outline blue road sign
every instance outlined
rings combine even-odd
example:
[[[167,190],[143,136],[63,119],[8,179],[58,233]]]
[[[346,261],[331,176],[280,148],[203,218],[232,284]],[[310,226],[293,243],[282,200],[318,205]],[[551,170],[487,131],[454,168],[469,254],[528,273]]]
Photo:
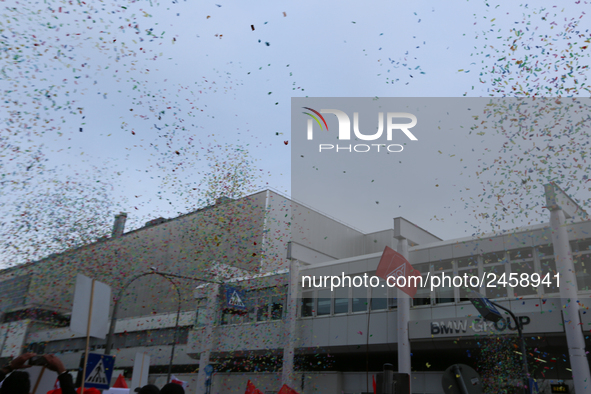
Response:
[[[469,296],[470,300],[484,319],[489,321],[496,322],[503,319],[502,315],[499,312],[496,308],[490,301],[488,298],[484,297],[479,293],[475,291],[472,291]]]
[[[103,390],[108,390],[110,387],[111,378],[113,373],[115,360],[114,356],[108,355],[89,353],[88,356],[88,360],[86,366],[86,375],[84,381],[84,388],[95,388]]]
[[[229,286],[226,286],[225,293],[226,291],[226,302],[225,309],[233,310],[239,312],[243,312],[247,311],[247,307],[245,303],[244,291],[243,292],[237,288]]]

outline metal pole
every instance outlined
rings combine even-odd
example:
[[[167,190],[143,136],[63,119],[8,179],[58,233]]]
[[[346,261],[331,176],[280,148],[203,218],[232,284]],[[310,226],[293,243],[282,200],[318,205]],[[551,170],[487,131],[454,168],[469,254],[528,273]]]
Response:
[[[524,393],[529,394],[528,386],[529,388],[529,376],[527,360],[527,356],[524,338],[520,323],[515,316],[512,311],[492,301],[490,301],[493,305],[509,313],[515,322],[518,332],[518,334],[521,340],[521,347],[523,364],[523,368],[525,376],[525,380]]]
[[[465,384],[461,371],[460,367],[456,364],[453,365],[453,370],[455,374],[455,378],[459,388],[462,393],[463,394],[469,394],[468,390]]]
[[[397,291],[397,314],[398,342],[397,346],[398,350],[398,372],[408,374],[410,383],[412,386],[411,365],[411,346],[409,338],[410,304],[410,296],[408,295],[398,288]],[[409,260],[408,241],[405,237],[398,240],[398,251],[405,259]]]
[[[117,296],[118,297],[114,300],[114,304],[113,311],[109,331],[107,335],[107,340],[104,354],[109,356],[111,350],[115,328],[118,309],[119,301],[122,298],[125,291],[129,286],[133,282],[143,276],[155,274],[155,272],[148,272],[136,276],[131,279],[120,291]]]
[[[144,276],[157,274],[164,277],[172,277],[197,281],[211,283],[219,284],[219,282],[212,281],[205,279],[198,278],[179,275],[168,273],[163,273],[156,271],[149,272],[143,273],[134,277],[129,281],[125,285],[119,292],[117,297],[114,301],[114,305],[113,310],[109,331],[107,335],[107,340],[104,354],[109,355],[111,351],[117,316],[119,301],[123,296],[126,289],[136,280]]]
[[[177,291],[178,299],[178,304],[174,334],[169,364],[168,370],[167,383],[171,383],[171,374],[175,349],[178,338],[178,331],[182,300],[181,299],[181,294],[177,284],[172,281],[167,274],[156,273],[169,281],[173,285]]]

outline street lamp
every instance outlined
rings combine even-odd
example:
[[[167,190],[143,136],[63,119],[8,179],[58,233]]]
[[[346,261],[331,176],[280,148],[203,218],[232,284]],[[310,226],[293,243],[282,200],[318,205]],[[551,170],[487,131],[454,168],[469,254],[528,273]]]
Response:
[[[513,319],[517,328],[521,344],[524,379],[524,393],[528,394],[529,378],[525,341],[520,323],[511,310],[486,298],[476,291],[472,291],[469,296],[470,300],[484,319],[489,321],[496,322],[504,319],[495,307],[499,308],[507,312]]]
[[[181,305],[181,294],[178,285],[170,278],[178,278],[210,283],[221,284],[221,283],[205,279],[185,276],[169,273],[159,272],[154,267],[150,267],[152,271],[143,273],[136,276],[129,280],[119,292],[117,297],[114,301],[113,313],[111,319],[109,331],[107,335],[107,340],[104,354],[109,355],[111,351],[119,303],[126,290],[133,282],[142,277],[150,275],[158,275],[168,280],[176,289],[178,298],[178,304],[175,327],[174,336],[168,370],[167,382],[170,382],[173,359],[177,339],[178,327],[180,317]]]

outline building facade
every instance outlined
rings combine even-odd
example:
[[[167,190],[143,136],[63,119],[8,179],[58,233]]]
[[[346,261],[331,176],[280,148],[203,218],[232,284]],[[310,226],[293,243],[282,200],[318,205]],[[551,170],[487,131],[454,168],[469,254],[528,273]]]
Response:
[[[72,370],[78,367],[85,339],[68,331],[74,276],[79,272],[110,284],[115,290],[150,268],[194,278],[207,278],[212,283],[178,279],[182,292],[180,323],[175,325],[178,302],[170,285],[155,275],[136,281],[122,299],[112,354],[116,354],[116,368],[129,377],[137,351],[150,355],[150,381],[163,385],[175,338],[173,374],[189,383],[188,393],[205,393],[205,364],[214,366],[211,393],[243,393],[249,379],[265,393],[276,393],[284,382],[301,393],[372,393],[372,380],[387,362],[398,368],[399,336],[399,293],[381,280],[375,285],[337,286],[301,278],[373,276],[385,247],[399,248],[400,241],[408,243],[408,259],[424,278],[464,277],[499,278],[539,276],[550,280],[513,287],[488,279],[483,286],[449,285],[419,288],[411,304],[408,327],[412,394],[442,394],[441,376],[448,367],[461,362],[486,375],[486,357],[500,349],[509,356],[521,357],[515,343],[517,325],[508,317],[494,324],[483,320],[468,299],[473,290],[513,311],[522,327],[527,345],[529,370],[540,393],[549,393],[553,384],[568,385],[576,393],[570,342],[575,331],[590,345],[591,317],[587,306],[591,290],[591,276],[586,272],[591,262],[591,222],[580,212],[559,224],[570,253],[570,271],[577,301],[564,300],[564,283],[555,275],[563,268],[556,246],[557,228],[552,222],[495,234],[444,241],[402,218],[394,218],[392,229],[366,234],[275,193],[268,190],[233,202],[222,213],[205,209],[171,220],[164,220],[94,245],[0,273],[4,317],[2,357],[8,357],[26,349],[42,353],[57,353]],[[506,369],[496,375],[495,384],[510,388],[519,385],[519,370]],[[238,292],[243,307],[236,309],[227,289]],[[92,339],[92,350],[104,351],[104,340]],[[560,201],[557,206],[570,213],[568,202]]]

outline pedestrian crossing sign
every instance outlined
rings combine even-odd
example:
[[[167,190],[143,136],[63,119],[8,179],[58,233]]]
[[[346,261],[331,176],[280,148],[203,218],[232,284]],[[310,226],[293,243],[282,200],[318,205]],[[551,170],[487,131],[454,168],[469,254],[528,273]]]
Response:
[[[247,308],[245,301],[244,293],[239,289],[231,286],[226,286],[226,305],[225,309],[230,310],[237,312],[246,312]]]
[[[105,390],[109,390],[114,367],[114,356],[93,353],[89,353],[86,368],[86,374],[84,382],[84,388],[93,388]]]

